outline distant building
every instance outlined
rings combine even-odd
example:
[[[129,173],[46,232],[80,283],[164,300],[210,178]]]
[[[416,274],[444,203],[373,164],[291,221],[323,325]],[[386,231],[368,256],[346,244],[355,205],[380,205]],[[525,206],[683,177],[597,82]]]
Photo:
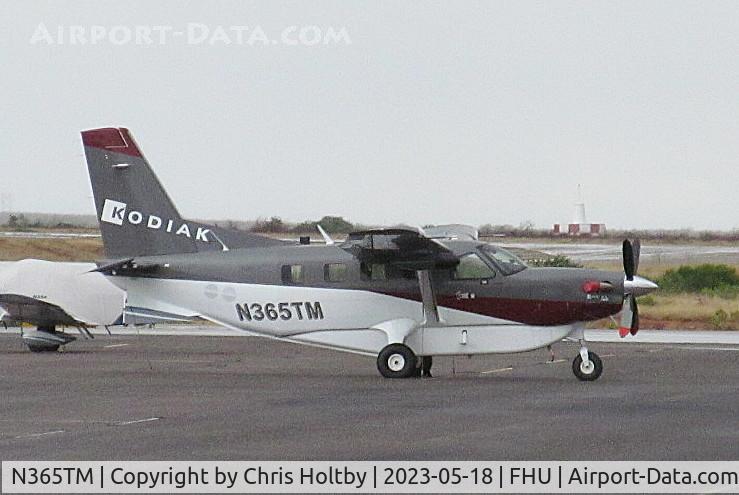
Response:
[[[604,235],[606,231],[606,227],[604,223],[589,223],[586,218],[584,201],[583,203],[580,193],[578,192],[578,202],[575,203],[575,209],[573,221],[567,224],[554,224],[552,232],[556,235],[582,236],[595,237]]]

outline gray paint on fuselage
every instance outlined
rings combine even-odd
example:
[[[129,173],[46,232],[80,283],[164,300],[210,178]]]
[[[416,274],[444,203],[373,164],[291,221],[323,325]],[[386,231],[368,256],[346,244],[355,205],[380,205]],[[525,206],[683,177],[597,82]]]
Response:
[[[364,290],[408,296],[420,296],[418,281],[414,272],[386,279],[373,279],[363,275],[360,260],[339,246],[313,245],[254,248],[238,249],[225,252],[208,252],[135,258],[140,265],[156,264],[160,267],[152,272],[132,275],[139,277],[269,285],[298,285],[306,287]],[[452,270],[433,270],[432,277],[435,291],[440,296],[453,295],[459,292],[473,292],[479,297],[584,302],[585,296],[581,288],[585,280],[608,281],[614,286],[610,304],[622,304],[623,274],[597,270],[562,268],[529,268],[506,277],[494,264],[487,262],[496,274],[493,278],[456,280],[451,276]],[[303,265],[305,280],[301,284],[285,283],[282,279],[283,265]],[[483,243],[472,241],[446,241],[442,244],[458,255],[476,252]],[[327,281],[324,277],[325,264],[342,263],[346,265],[346,278],[342,281]]]

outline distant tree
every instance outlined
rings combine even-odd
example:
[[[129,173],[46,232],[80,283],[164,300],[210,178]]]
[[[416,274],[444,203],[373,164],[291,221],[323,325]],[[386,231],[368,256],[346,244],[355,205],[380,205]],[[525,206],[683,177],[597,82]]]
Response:
[[[292,228],[292,232],[297,233],[314,233],[316,230],[316,226],[317,222],[311,221],[306,220],[306,221],[299,223]]]
[[[7,226],[11,228],[24,228],[28,226],[27,220],[24,214],[20,213],[22,214],[15,215],[17,214],[11,214],[8,219]]]
[[[481,236],[488,236],[496,234],[512,235],[515,230],[514,226],[508,225],[498,225],[484,224],[479,227],[478,231]]]
[[[535,225],[533,221],[531,220],[528,220],[521,222],[519,226],[519,230],[526,231],[530,231],[534,229]]]
[[[259,219],[256,221],[254,227],[251,229],[256,232],[269,233],[279,233],[286,232],[288,229],[280,217],[274,216],[269,219],[270,220]]]
[[[346,220],[342,217],[332,216],[325,216],[318,221],[318,222],[325,231],[329,233],[347,233],[355,229],[353,224]]]

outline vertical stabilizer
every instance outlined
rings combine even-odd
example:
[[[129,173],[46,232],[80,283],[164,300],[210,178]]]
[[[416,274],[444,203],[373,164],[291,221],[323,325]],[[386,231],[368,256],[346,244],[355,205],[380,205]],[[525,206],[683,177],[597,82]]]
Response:
[[[275,245],[283,242],[243,232],[224,229],[182,218],[131,135],[126,128],[101,128],[81,132],[99,223],[104,244],[106,257],[110,259],[180,253],[190,253],[209,250],[225,250],[229,247],[253,247]]]

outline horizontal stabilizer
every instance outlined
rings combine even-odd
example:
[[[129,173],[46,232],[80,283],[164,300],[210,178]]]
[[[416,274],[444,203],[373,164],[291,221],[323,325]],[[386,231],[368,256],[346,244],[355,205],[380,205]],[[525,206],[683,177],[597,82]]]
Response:
[[[153,324],[171,322],[191,322],[196,320],[195,317],[148,309],[140,307],[126,306],[123,315],[123,322],[127,325],[136,325]]]
[[[134,258],[126,258],[128,259],[119,260],[103,264],[91,271],[111,275],[119,274],[124,275],[139,275],[153,272],[162,267],[162,265],[157,263],[142,263],[136,262]]]

